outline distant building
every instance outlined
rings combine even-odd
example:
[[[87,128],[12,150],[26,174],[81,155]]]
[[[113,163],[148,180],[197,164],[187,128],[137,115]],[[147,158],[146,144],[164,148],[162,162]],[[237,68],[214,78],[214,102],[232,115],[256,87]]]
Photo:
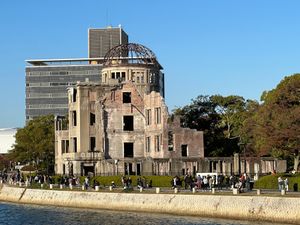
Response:
[[[55,174],[84,175],[91,173],[100,175],[117,174],[153,175],[179,174],[190,172],[195,174],[199,168],[199,161],[204,158],[203,132],[180,127],[180,120],[170,118],[164,99],[164,75],[161,67],[152,51],[144,46],[136,44],[124,44],[111,49],[105,57],[101,74],[101,82],[80,82],[74,88],[70,88],[68,93],[69,99],[69,124],[67,128],[63,129],[63,118],[56,117],[55,148]]]
[[[12,149],[12,147],[15,143],[15,135],[17,131],[17,128],[0,128],[0,154],[4,154],[8,153],[8,151]]]
[[[88,54],[89,58],[100,58],[104,57],[109,50],[118,45],[123,44],[127,44],[128,42],[128,36],[121,27],[116,28],[110,27],[106,27],[108,28],[90,28],[88,31]]]
[[[66,115],[68,112],[68,105],[67,88],[74,86],[79,81],[100,81],[103,57],[109,49],[121,43],[127,43],[128,37],[126,33],[120,28],[105,28],[103,29],[89,29],[89,58],[61,59],[44,59],[26,60],[27,64],[26,69],[26,121],[34,118],[38,116],[51,114],[58,115]]]

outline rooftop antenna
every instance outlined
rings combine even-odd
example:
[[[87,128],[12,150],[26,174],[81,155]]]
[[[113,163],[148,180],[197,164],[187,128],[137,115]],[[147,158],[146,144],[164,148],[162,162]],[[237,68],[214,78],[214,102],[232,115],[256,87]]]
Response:
[[[122,27],[120,23],[119,26],[118,24],[120,34],[119,37],[120,37],[119,42],[120,45],[123,44],[122,41]]]
[[[111,28],[112,27],[110,23],[109,15],[108,8],[106,11],[106,20],[107,28]]]

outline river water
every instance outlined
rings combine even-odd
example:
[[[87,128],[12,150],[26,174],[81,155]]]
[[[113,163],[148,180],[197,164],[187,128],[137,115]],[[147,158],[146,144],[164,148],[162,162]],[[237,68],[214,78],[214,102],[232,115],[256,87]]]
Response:
[[[77,225],[81,224],[88,225],[100,224],[107,225],[130,225],[132,224],[137,225],[141,224],[142,225],[251,225],[255,224],[266,225],[271,225],[271,223],[253,222],[245,221],[229,220],[215,219],[199,217],[190,217],[161,214],[126,212],[99,210],[84,209],[47,206],[43,206],[22,204],[16,204],[0,202],[0,224],[15,225],[29,225],[33,224],[42,225],[69,225],[73,224]]]

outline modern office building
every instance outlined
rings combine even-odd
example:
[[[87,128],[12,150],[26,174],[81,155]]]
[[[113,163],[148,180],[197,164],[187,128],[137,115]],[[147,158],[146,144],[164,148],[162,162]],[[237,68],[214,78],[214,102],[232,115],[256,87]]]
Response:
[[[103,57],[110,48],[120,44],[120,42],[126,44],[128,41],[128,35],[120,28],[112,28],[99,29],[89,29],[89,54],[97,57],[68,59],[46,59],[26,60],[27,65],[25,71],[26,69],[26,121],[38,116],[51,114],[58,115],[66,115],[68,112],[68,105],[67,88],[74,86],[77,82],[88,81],[100,81]],[[99,53],[101,49],[101,54]]]
[[[100,58],[105,56],[107,52],[115,46],[128,43],[128,36],[123,30],[120,25],[120,27],[116,28],[110,27],[101,29],[97,28],[90,28],[88,31],[88,57],[91,58]]]

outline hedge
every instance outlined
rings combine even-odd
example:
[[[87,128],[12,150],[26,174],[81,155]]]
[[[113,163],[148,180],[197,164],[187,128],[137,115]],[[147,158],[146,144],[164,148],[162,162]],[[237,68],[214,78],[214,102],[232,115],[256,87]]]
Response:
[[[278,178],[280,175],[282,179],[288,178],[289,184],[289,189],[292,190],[294,185],[294,184],[298,184],[298,187],[300,187],[300,174],[276,174],[272,175],[269,175],[261,177],[254,183],[254,188],[261,189],[278,189]]]

